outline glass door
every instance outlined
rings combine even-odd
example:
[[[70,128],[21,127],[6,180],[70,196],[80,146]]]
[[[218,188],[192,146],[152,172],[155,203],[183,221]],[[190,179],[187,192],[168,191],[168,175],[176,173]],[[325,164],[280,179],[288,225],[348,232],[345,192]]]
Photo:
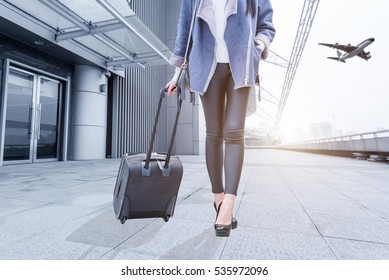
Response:
[[[39,77],[39,93],[37,97],[36,112],[35,139],[35,144],[34,160],[45,159],[58,159],[58,143],[60,116],[61,85],[59,81],[52,80],[45,77]]]
[[[34,83],[35,79],[34,75],[26,72],[22,72],[11,68],[8,75],[8,91],[6,109],[6,116],[5,131],[4,146],[3,161],[11,161],[15,160],[32,162],[31,148],[32,144],[32,130],[34,122],[33,118],[34,90],[35,86]]]
[[[19,69],[10,66],[8,76],[6,113],[3,162],[34,162],[40,160],[58,160],[59,144],[58,146],[59,136],[61,97],[61,83],[55,80]]]

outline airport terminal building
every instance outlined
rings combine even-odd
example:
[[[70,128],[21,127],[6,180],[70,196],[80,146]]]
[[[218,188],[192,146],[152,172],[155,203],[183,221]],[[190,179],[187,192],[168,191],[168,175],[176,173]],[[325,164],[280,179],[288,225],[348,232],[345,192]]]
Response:
[[[160,90],[171,77],[174,70],[168,63],[174,41],[181,0],[91,0],[85,1],[63,0],[0,0],[0,165],[49,161],[88,160],[120,157],[126,152],[133,153],[146,151],[150,137]],[[175,149],[176,154],[202,154],[204,137],[201,109],[198,98],[193,105],[185,99],[177,133]],[[156,151],[162,152],[166,149],[176,108],[176,98],[168,97],[163,104],[155,147]]]

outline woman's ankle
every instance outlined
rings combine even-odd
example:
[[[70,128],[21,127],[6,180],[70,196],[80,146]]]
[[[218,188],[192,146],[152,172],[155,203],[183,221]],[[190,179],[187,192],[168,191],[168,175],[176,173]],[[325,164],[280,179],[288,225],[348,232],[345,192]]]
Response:
[[[236,196],[232,194],[226,194],[224,195],[223,204],[224,204],[229,207],[230,207],[232,211],[233,210],[235,202]]]
[[[224,200],[222,204],[220,207],[216,222],[216,224],[227,225],[231,224],[233,216],[232,214],[233,210],[233,204],[229,203],[226,203],[225,205]]]
[[[217,210],[221,202],[223,202],[224,198],[224,193],[214,193],[214,202]]]

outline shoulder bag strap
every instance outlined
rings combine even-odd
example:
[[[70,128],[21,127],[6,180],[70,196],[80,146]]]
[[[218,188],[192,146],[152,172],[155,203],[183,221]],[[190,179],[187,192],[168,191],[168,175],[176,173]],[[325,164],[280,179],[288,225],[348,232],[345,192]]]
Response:
[[[195,0],[194,8],[193,11],[192,16],[191,23],[189,31],[188,37],[185,54],[184,57],[184,61],[181,66],[181,69],[179,77],[180,77],[184,68],[185,70],[188,66],[188,55],[191,39],[192,41],[192,33],[194,25],[195,18],[197,13],[197,6],[198,0]]]

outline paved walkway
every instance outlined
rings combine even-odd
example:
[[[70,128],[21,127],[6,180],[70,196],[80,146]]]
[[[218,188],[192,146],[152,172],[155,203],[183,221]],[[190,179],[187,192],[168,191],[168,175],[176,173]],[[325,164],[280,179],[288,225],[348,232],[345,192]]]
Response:
[[[389,168],[387,164],[344,158],[276,150],[247,149],[245,164],[235,210],[239,225],[228,238],[218,238],[214,236],[213,224],[215,216],[203,156],[181,156],[185,170],[174,217],[166,223],[161,219],[128,220],[123,226],[115,218],[112,208],[112,194],[120,160],[79,161],[44,163],[0,167],[0,259],[227,259],[319,260],[346,259],[389,259]]]

